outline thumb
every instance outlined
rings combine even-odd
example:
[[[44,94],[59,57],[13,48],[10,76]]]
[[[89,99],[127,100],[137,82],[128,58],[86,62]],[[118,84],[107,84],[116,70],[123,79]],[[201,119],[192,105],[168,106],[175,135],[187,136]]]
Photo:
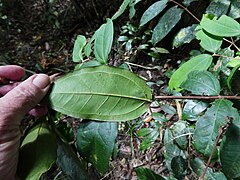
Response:
[[[44,74],[37,74],[39,75],[34,75],[29,78],[16,87],[5,95],[5,96],[0,99],[0,110],[5,117],[6,114],[5,120],[6,118],[6,120],[14,118],[14,122],[7,122],[9,123],[15,123],[19,124],[21,119],[33,108],[41,101],[46,94],[50,86],[50,77]]]

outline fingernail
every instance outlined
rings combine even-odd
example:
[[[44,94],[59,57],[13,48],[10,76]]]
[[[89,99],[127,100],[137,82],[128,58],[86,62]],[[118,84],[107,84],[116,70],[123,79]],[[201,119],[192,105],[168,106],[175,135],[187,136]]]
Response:
[[[50,83],[50,79],[49,76],[48,76],[44,74],[40,74],[36,76],[33,81],[33,84],[41,89],[43,89],[47,87]]]

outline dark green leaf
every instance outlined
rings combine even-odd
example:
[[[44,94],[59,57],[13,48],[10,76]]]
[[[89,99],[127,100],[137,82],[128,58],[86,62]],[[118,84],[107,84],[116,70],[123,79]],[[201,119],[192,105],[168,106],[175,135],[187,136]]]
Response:
[[[238,122],[239,120],[239,115],[236,109],[232,107],[232,102],[228,100],[216,100],[212,105],[207,111],[204,116],[199,117],[198,119],[193,137],[194,145],[196,149],[197,150],[201,153],[208,157],[211,153],[214,145],[216,141],[216,138],[218,134],[220,126],[221,127],[227,124],[227,118],[233,118],[233,120]],[[212,158],[216,158],[217,154],[217,150],[216,150]]]
[[[208,104],[200,101],[198,101],[188,100],[183,109],[183,120],[188,119],[186,120],[192,121],[196,121],[198,116],[208,107]]]
[[[158,138],[159,134],[159,129],[157,128],[143,128],[138,131],[138,136],[140,136],[144,137],[140,145],[140,150],[143,151],[150,147],[155,141]]]
[[[175,123],[174,124],[172,130],[174,136],[174,140],[181,149],[186,149],[188,144],[188,141],[187,136],[189,135],[189,131],[186,126],[186,123],[183,121],[179,121]]]
[[[167,104],[163,104],[161,107],[164,112],[170,114],[174,114],[172,115],[176,114],[176,109],[172,106]]]
[[[129,17],[131,20],[134,16],[136,12],[135,5],[140,2],[142,1],[140,0],[133,0],[135,1],[131,1],[131,3],[129,5]]]
[[[220,84],[217,78],[211,73],[207,71],[191,71],[193,72],[189,73],[187,80],[181,84],[181,87],[187,90],[192,92],[192,94],[199,95],[219,95],[221,89]]]
[[[230,10],[228,14],[228,16],[233,17],[231,18],[236,19],[240,18],[240,5],[239,0],[231,0]]]
[[[239,64],[233,68],[230,75],[229,76],[227,81],[228,87],[228,88],[236,94],[239,94],[240,92],[239,80],[240,74],[239,70],[240,66],[240,64]]]
[[[204,163],[201,159],[197,158],[193,159],[190,162],[191,167],[193,170],[197,175],[199,178],[202,175],[206,167]],[[219,172],[217,172],[213,173],[213,171],[209,166],[208,168],[204,179],[209,180],[227,180],[227,179],[223,173]]]
[[[49,95],[50,105],[53,109],[73,117],[106,121],[108,120],[121,121],[131,120],[136,118],[147,111],[148,105],[152,98],[151,89],[147,86],[145,82],[134,74],[126,70],[105,66],[98,66],[100,67],[86,68],[70,73],[63,77],[55,81],[52,90]]]
[[[84,167],[83,161],[79,159],[70,146],[58,138],[57,141],[57,160],[56,162],[57,164],[61,169],[64,174],[68,176],[69,179],[74,180],[78,179],[79,180],[86,180],[90,179],[88,175],[87,168],[88,167]]]
[[[116,13],[113,15],[111,19],[114,20],[116,19],[124,13],[128,5],[130,4],[131,0],[124,0],[123,2]]]
[[[18,172],[18,176],[22,179],[39,179],[43,173],[44,173],[49,170],[56,159],[56,151],[57,149],[56,144],[56,140],[54,135],[48,128],[46,124],[39,124],[33,128],[27,135],[24,139],[21,146],[19,158]]]
[[[162,123],[168,122],[167,121],[167,120],[165,116],[163,114],[154,112],[154,113],[151,114],[151,115],[155,121]]]
[[[206,13],[215,15],[216,17],[220,17],[222,15],[226,14],[228,11],[230,4],[230,0],[212,0],[208,7],[207,6]]]
[[[79,62],[83,60],[82,54],[82,50],[86,43],[86,38],[84,36],[80,35],[78,35],[76,40],[75,41],[73,51],[73,62]]]
[[[184,0],[183,3],[185,6],[189,6],[190,4],[191,3],[195,1],[198,1],[196,0]]]
[[[77,133],[77,147],[78,151],[88,162],[92,163],[95,168],[101,173],[105,173],[108,169],[109,165],[109,161],[114,149],[116,139],[118,130],[118,125],[117,123],[105,122],[101,122],[89,121],[91,122],[81,123]]]
[[[240,146],[240,128],[233,124],[231,124],[228,128],[226,133],[221,144],[220,153],[220,157],[223,171],[226,176],[230,179],[239,178],[240,176],[240,152],[239,154]]]
[[[189,73],[196,70],[207,70],[210,65],[211,65],[212,61],[212,56],[208,54],[201,54],[192,58],[177,69],[173,74],[170,79],[169,84],[169,88],[171,89],[175,89],[178,91],[180,91],[180,85],[186,80]]]
[[[142,26],[147,23],[155,17],[166,7],[168,0],[162,0],[158,1],[152,4],[144,13],[141,18],[140,22],[140,26]]]
[[[166,165],[169,171],[173,170],[171,168],[171,163],[172,159],[176,156],[182,155],[182,152],[178,146],[174,144],[174,138],[172,134],[172,133],[169,128],[166,128],[164,133],[164,137],[165,153]]]
[[[108,56],[110,52],[112,46],[114,30],[113,27],[113,23],[111,19],[107,19],[107,23],[102,25],[96,32],[96,34],[94,44],[94,53],[97,60],[98,61],[103,64],[107,64],[108,60]]]
[[[176,178],[180,179],[184,179],[186,168],[187,170],[187,164],[188,166],[186,159],[185,159],[181,156],[177,156],[173,157],[173,158],[171,162],[171,168],[173,173]]]
[[[165,37],[172,29],[178,22],[181,18],[182,12],[183,14],[183,9],[178,8],[178,6],[175,6],[171,8],[160,18],[158,23],[156,27],[154,28],[152,38],[152,43],[155,45]]]
[[[138,168],[134,170],[136,171],[136,172],[139,180],[165,180],[165,178],[157,174],[151,170],[146,168]]]
[[[190,43],[194,38],[195,40],[195,30],[197,26],[197,24],[192,24],[194,25],[184,28],[182,28],[176,35],[173,41],[173,47],[177,48],[181,46],[186,43]]]
[[[217,36],[226,37],[239,36],[240,34],[240,24],[235,20],[230,17],[226,16],[227,15],[222,15],[219,19],[215,19],[215,18],[211,20],[205,16],[204,15],[200,23],[201,27],[209,33]]]
[[[98,61],[91,60],[91,61],[84,62],[80,64],[76,65],[74,70],[79,70],[84,68],[93,67],[101,66],[102,64]]]
[[[222,44],[222,40],[223,41],[221,37],[214,36],[210,34],[203,30],[199,30],[196,34],[196,37],[199,41],[200,39],[200,44],[202,48],[210,52],[215,53],[219,50]]]

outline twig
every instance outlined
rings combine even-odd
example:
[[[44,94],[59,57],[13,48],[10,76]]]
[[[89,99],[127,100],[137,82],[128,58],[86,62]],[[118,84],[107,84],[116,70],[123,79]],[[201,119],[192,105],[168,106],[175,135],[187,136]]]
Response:
[[[233,42],[225,38],[223,38],[223,40],[229,43],[235,47],[239,52],[240,50],[240,48]]]
[[[220,128],[219,127],[218,135],[216,139],[216,141],[214,145],[210,155],[207,162],[206,166],[202,174],[199,179],[199,180],[203,180],[207,172],[207,170],[211,162],[212,157],[219,141],[222,136],[226,131],[229,126],[229,122],[227,122],[227,124]]]
[[[204,100],[219,99],[227,99],[240,100],[240,96],[155,96],[154,99],[189,99]]]
[[[153,70],[158,68],[155,67],[148,67],[136,64],[129,62],[125,62],[126,64],[138,67],[149,70]]]
[[[176,4],[190,14],[196,21],[200,22],[200,21],[194,14],[189,11],[186,7],[179,3],[174,0],[170,0],[168,1],[172,2]]]

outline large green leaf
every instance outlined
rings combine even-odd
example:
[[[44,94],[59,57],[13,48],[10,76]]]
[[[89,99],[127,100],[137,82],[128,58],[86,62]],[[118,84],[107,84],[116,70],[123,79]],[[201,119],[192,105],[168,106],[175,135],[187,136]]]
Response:
[[[95,168],[101,173],[105,173],[108,169],[109,165],[109,161],[114,149],[116,139],[118,130],[118,125],[117,123],[105,122],[101,122],[92,121],[85,123],[81,123],[77,134],[77,147],[78,151],[87,161],[92,163]]]
[[[39,179],[43,173],[44,173],[49,170],[56,159],[56,151],[57,153],[56,140],[54,134],[48,129],[47,125],[43,124],[39,124],[33,128],[27,135],[24,139],[21,146],[19,158],[18,172],[18,176],[22,179],[31,180]]]
[[[228,14],[228,16],[233,17],[231,18],[236,19],[240,18],[240,5],[239,0],[231,0],[230,10]]]
[[[156,44],[164,38],[172,29],[178,22],[181,18],[182,12],[183,14],[183,9],[179,9],[178,6],[173,6],[175,7],[170,8],[160,19],[158,23],[154,29],[153,32],[152,38],[152,42],[154,45]]]
[[[240,25],[237,21],[232,18],[225,15],[222,15],[219,19],[215,19],[215,18],[211,20],[207,16],[203,16],[203,17],[200,23],[201,27],[209,33],[217,36],[226,37],[239,36],[240,34]]]
[[[231,124],[228,128],[226,133],[224,137],[222,143],[221,141],[220,156],[221,162],[224,174],[230,179],[239,178],[240,176],[240,152],[239,154],[240,146],[240,128],[237,126],[233,124]]]
[[[194,146],[198,151],[206,156],[210,156],[211,153],[214,145],[215,144],[217,135],[218,135],[219,129],[221,127],[227,123],[227,118],[231,118],[235,121],[239,122],[239,115],[236,109],[232,107],[232,102],[228,100],[216,100],[212,105],[207,111],[204,116],[199,117],[198,119],[193,137]],[[217,154],[217,149],[214,154],[213,158],[216,158]]]
[[[82,54],[82,50],[86,43],[86,38],[84,36],[80,35],[78,35],[76,40],[75,41],[73,51],[73,61],[75,62],[79,62],[83,60]]]
[[[151,170],[146,168],[138,167],[140,168],[135,169],[136,172],[139,180],[151,180],[149,179],[154,180],[165,180],[165,178],[157,174]]]
[[[134,74],[126,70],[105,66],[98,66],[100,67],[86,68],[70,73],[54,82],[53,88],[49,95],[50,105],[53,109],[73,117],[91,119],[106,121],[108,120],[119,121],[131,120],[138,117],[145,112],[152,97],[151,90],[142,79],[141,79]]]
[[[174,38],[173,43],[173,47],[176,47],[177,48],[186,43],[190,43],[194,38],[195,40],[195,30],[197,26],[197,24],[192,24],[194,25],[184,28],[183,28],[178,32]]]
[[[116,13],[113,15],[111,19],[114,20],[116,19],[123,14],[129,4],[130,4],[131,0],[124,0],[123,2]]]
[[[193,173],[194,171],[199,178],[203,173],[206,167],[204,163],[201,159],[197,158],[190,160],[190,165],[193,171]],[[223,173],[221,172],[213,172],[213,168],[212,170],[209,166],[206,172],[206,174],[204,178],[206,180],[227,180],[227,179]]]
[[[155,17],[166,7],[168,0],[162,0],[158,1],[152,4],[144,13],[141,18],[140,22],[140,26],[142,26],[147,23]]]
[[[218,80],[211,72],[205,71],[191,71],[193,72],[189,73],[187,80],[183,83],[182,82],[181,87],[187,90],[192,92],[192,94],[199,95],[219,95],[221,89],[220,84]]]
[[[60,167],[63,173],[68,176],[69,179],[74,180],[86,180],[90,179],[87,172],[87,168],[85,167],[83,163],[77,156],[74,152],[69,144],[63,142],[61,139],[57,138],[57,159],[56,164],[57,162],[58,167]]]
[[[107,64],[108,60],[108,56],[110,52],[112,46],[114,30],[113,27],[113,23],[111,19],[107,19],[107,23],[102,25],[96,32],[96,34],[94,44],[94,53],[97,60],[103,64]]]
[[[222,44],[222,37],[220,37],[214,36],[210,34],[203,30],[199,30],[196,34],[196,37],[199,41],[200,39],[200,44],[202,48],[210,52],[215,53],[219,50]]]
[[[207,6],[206,13],[216,15],[214,16],[218,17],[227,13],[230,5],[230,0],[212,0],[208,7]]]
[[[180,87],[181,84],[186,80],[189,73],[196,70],[207,70],[210,65],[211,65],[212,61],[212,56],[208,54],[202,54],[197,56],[196,56],[192,58],[177,69],[173,74],[170,79],[169,84],[169,88],[171,89],[175,89],[179,91],[181,90]]]

